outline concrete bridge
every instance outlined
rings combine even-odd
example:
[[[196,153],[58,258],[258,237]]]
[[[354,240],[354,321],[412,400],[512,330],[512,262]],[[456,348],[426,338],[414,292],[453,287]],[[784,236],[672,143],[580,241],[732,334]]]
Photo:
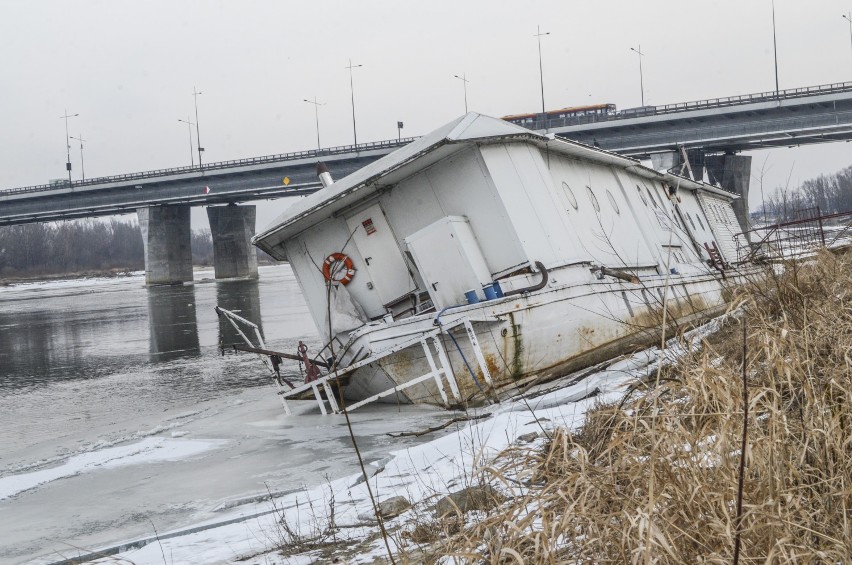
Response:
[[[148,284],[170,284],[192,280],[189,207],[207,205],[214,245],[214,264],[217,278],[257,276],[256,256],[248,241],[255,230],[255,208],[240,203],[261,199],[304,195],[320,189],[314,167],[320,159],[338,179],[413,140],[409,138],[208,164],[201,167],[183,167],[0,191],[0,226],[114,214],[136,211],[142,228]],[[693,177],[701,180],[706,173],[709,181],[741,195],[737,214],[745,230],[748,223],[748,193],[751,157],[737,154],[741,151],[852,139],[852,82],[675,104],[628,109],[612,114],[535,121],[528,127],[638,158],[650,158],[656,168],[678,168],[687,160]]]
[[[410,142],[412,138],[338,147],[207,164],[202,167],[183,167],[75,181],[17,188],[0,192],[0,226],[137,212],[143,237],[147,284],[173,284],[192,280],[190,210],[191,206],[206,206],[214,245],[214,265],[216,278],[257,277],[256,254],[249,241],[256,231],[256,207],[242,203],[256,200],[307,195],[322,187],[316,176],[316,163],[321,160],[327,165],[334,178],[341,178],[384,155]]]
[[[628,109],[614,114],[548,120],[546,125],[542,119],[531,125],[532,129],[548,131],[556,135],[640,159],[651,159],[655,169],[678,169],[688,159],[687,173],[697,180],[702,180],[707,172],[707,180],[742,196],[733,205],[744,231],[748,230],[748,192],[751,175],[751,157],[738,154],[743,151],[839,141],[852,140],[852,83],[848,82],[674,104]]]

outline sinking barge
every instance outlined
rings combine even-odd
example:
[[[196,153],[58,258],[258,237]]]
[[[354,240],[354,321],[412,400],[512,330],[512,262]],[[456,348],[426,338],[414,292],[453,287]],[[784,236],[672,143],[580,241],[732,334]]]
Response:
[[[748,268],[736,265],[735,236],[741,231],[730,202],[737,196],[718,188],[644,167],[639,162],[592,147],[538,134],[496,118],[470,113],[334,183],[323,168],[318,169],[325,188],[298,202],[252,241],[275,259],[289,261],[319,331],[328,344],[329,369],[282,395],[289,398],[312,389],[322,409],[340,410],[331,390],[343,381],[349,409],[373,400],[449,405],[536,378],[546,378],[587,366],[657,339],[664,313],[669,325],[692,323],[719,313],[730,297],[729,285],[742,282]]]

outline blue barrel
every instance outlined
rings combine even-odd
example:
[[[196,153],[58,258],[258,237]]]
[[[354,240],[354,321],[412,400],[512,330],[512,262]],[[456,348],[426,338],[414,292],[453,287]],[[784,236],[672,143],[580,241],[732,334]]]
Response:
[[[497,294],[491,283],[482,287],[486,300],[493,300],[498,298]]]
[[[501,287],[498,281],[493,281],[492,286],[496,295],[497,298],[501,298],[505,296],[504,295]]]
[[[472,289],[465,292],[465,296],[468,304],[475,304],[480,302],[475,289]]]

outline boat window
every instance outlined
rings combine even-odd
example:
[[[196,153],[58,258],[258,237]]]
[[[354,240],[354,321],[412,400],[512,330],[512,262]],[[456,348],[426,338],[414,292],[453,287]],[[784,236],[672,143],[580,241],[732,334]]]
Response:
[[[597,212],[600,212],[600,207],[597,199],[595,195],[590,186],[586,186],[589,198],[594,208]]]
[[[693,230],[697,229],[696,228],[696,226],[689,212],[686,212],[687,217],[691,225]]]
[[[641,189],[641,188],[637,183],[636,187],[639,194],[640,198],[645,206],[649,205],[648,204],[647,200]]]
[[[563,191],[565,195],[572,207],[576,210],[578,209],[578,203],[574,194],[572,190],[568,184],[563,181],[562,184]]]
[[[652,203],[655,208],[659,207],[658,206],[657,202],[649,188],[646,185],[646,189],[648,196]]]
[[[611,190],[607,189],[606,192],[608,199],[616,214],[620,214],[620,210],[615,199],[613,195],[610,191]]]
[[[696,214],[696,216],[700,225],[702,229],[702,230],[706,230],[705,226],[704,225],[700,214]]]

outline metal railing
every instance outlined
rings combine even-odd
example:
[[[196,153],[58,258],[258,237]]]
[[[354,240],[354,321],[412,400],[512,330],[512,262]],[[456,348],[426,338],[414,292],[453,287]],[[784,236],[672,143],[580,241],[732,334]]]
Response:
[[[217,162],[198,166],[187,166],[93,178],[69,183],[68,181],[0,190],[0,195],[47,191],[71,187],[75,188],[85,186],[144,179],[188,173],[198,173],[231,168],[240,166],[291,161],[308,158],[315,158],[374,150],[401,147],[419,138],[409,137],[400,139],[371,142],[354,145],[337,146],[315,150],[310,150]]]
[[[852,211],[823,215],[818,207],[799,210],[796,219],[764,227],[757,228],[735,235],[738,262],[761,260],[766,261],[775,261],[812,255],[819,248],[831,248],[843,245],[852,245]]]
[[[784,90],[716,98],[656,106],[649,106],[623,109],[614,113],[602,114],[593,114],[575,117],[555,118],[547,120],[547,127],[550,129],[569,126],[653,116],[705,109],[728,107],[754,103],[792,99],[808,96],[848,92],[852,92],[852,82],[843,82]],[[534,130],[543,130],[545,121],[540,119],[524,126]]]

